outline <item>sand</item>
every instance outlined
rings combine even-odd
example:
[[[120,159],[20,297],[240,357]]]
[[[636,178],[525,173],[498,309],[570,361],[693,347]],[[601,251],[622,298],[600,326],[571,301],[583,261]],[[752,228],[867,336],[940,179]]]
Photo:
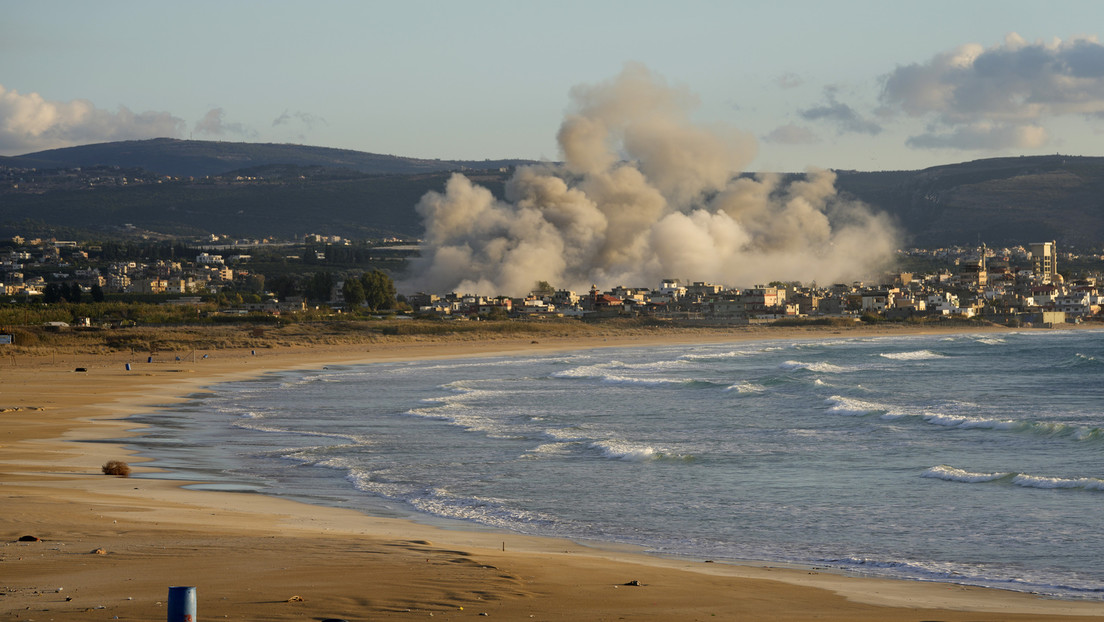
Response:
[[[198,619],[261,620],[501,619],[520,620],[1038,620],[1104,619],[1104,603],[1049,600],[1025,594],[946,584],[862,578],[819,570],[653,557],[617,547],[603,547],[482,530],[456,531],[254,494],[185,490],[179,480],[162,479],[113,440],[136,432],[126,416],[178,401],[215,383],[281,369],[318,368],[326,364],[583,349],[601,346],[835,336],[833,329],[730,333],[702,331],[580,339],[502,339],[483,341],[384,344],[210,351],[176,362],[174,354],[161,353],[151,365],[144,354],[0,354],[0,620],[163,620],[169,585],[196,586]],[[129,461],[137,478],[103,476],[100,466],[111,459]],[[20,536],[35,536],[39,541],[19,542]]]

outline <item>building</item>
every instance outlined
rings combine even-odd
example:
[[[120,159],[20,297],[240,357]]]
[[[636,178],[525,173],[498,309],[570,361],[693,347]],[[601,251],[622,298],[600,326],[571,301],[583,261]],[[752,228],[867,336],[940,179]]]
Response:
[[[1058,281],[1056,243],[1055,241],[1047,242],[1029,244],[1029,249],[1031,256],[1035,276],[1043,283],[1049,283]]]

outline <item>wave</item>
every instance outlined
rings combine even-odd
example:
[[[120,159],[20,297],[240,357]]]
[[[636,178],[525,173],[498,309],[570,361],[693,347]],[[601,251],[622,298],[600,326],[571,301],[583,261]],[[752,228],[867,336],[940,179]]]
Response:
[[[1043,576],[1033,577],[1024,575],[1023,569],[1008,570],[997,565],[915,560],[905,561],[881,560],[856,556],[813,560],[818,564],[843,570],[927,581],[935,581],[960,585],[972,585],[1035,594],[1041,596],[1060,596],[1067,597],[1071,594],[1094,599],[1102,591],[1095,582],[1074,580],[1070,577],[1061,582],[1054,582]]]
[[[620,440],[603,440],[590,443],[589,447],[599,450],[604,457],[611,459],[634,462],[640,462],[669,459],[680,460],[688,459],[688,456],[675,455],[649,445],[638,444]]]
[[[735,350],[733,351],[706,353],[695,353],[680,355],[677,360],[689,362],[699,362],[722,361],[737,358],[742,358],[750,356],[756,351],[748,350]]]
[[[1101,428],[1077,426],[1063,423],[1027,421],[1006,419],[993,419],[936,413],[924,413],[916,416],[931,424],[946,427],[964,429],[978,429],[997,430],[1036,434],[1042,436],[1057,438],[1067,437],[1077,441],[1094,441],[1104,438],[1104,432]]]
[[[1075,353],[1071,358],[1061,362],[1055,366],[1065,368],[1080,368],[1085,367],[1092,368],[1104,365],[1104,361],[1099,360],[1097,357],[1080,353]]]
[[[947,465],[941,465],[931,468],[924,472],[921,477],[940,479],[948,481],[967,483],[977,483],[994,481],[1011,477],[1015,474],[1008,472],[980,473],[971,472]]]
[[[665,378],[653,378],[616,375],[611,374],[601,378],[600,381],[606,384],[636,385],[653,387],[668,386],[704,387],[717,386],[713,383],[708,381],[693,379]]]
[[[767,390],[764,386],[754,383],[745,381],[733,384],[725,388],[724,391],[729,392],[733,391],[742,394],[762,393]]]
[[[597,449],[601,452],[604,457],[620,460],[640,462],[655,459],[660,453],[652,446],[635,444],[624,441],[615,441],[607,440],[590,443],[590,447]]]
[[[297,430],[258,423],[253,419],[244,421],[240,420],[232,423],[232,426],[241,429],[267,433],[278,433],[299,436],[333,438],[348,441],[358,445],[368,445],[373,441],[368,437],[354,434],[331,432],[304,430]]]
[[[582,366],[551,373],[548,377],[556,379],[581,380],[595,380],[604,384],[636,385],[654,387],[670,386],[689,387],[714,387],[720,385],[711,381],[691,378],[655,377],[611,373],[612,369],[628,370],[637,369],[647,369],[647,366],[634,367],[622,364],[616,365],[600,365]]]
[[[926,349],[916,351],[888,353],[882,353],[878,356],[889,359],[894,360],[914,361],[921,360],[930,360],[934,359],[945,358],[944,355]]]
[[[825,399],[829,413],[847,416],[858,416],[877,415],[884,420],[895,420],[913,418],[929,424],[946,428],[1007,431],[1034,434],[1051,438],[1067,438],[1077,441],[1095,441],[1104,440],[1104,429],[1097,427],[1086,427],[1057,422],[1044,422],[967,416],[934,411],[917,409],[912,411],[885,404],[836,395]]]
[[[470,521],[498,528],[527,532],[534,526],[549,528],[561,522],[556,518],[540,512],[510,508],[505,500],[473,496],[463,497],[452,494],[443,488],[421,488],[413,485],[388,481],[381,474],[353,468],[348,471],[346,478],[357,490],[390,500],[404,503],[423,513],[444,518]]]
[[[778,366],[781,370],[792,371],[805,370],[814,372],[829,373],[841,373],[854,370],[854,368],[835,365],[827,362],[816,362],[810,363],[792,360],[789,360],[782,363]]]
[[[886,406],[878,403],[870,402],[839,396],[832,396],[825,401],[830,405],[828,412],[836,414],[851,416],[863,416],[873,414],[888,414],[891,410]]]
[[[967,483],[983,483],[1004,481],[1021,487],[1045,489],[1078,489],[1096,492],[1104,492],[1104,479],[1091,477],[1064,478],[1012,472],[975,473],[947,465],[941,465],[930,468],[920,476],[954,482]]]

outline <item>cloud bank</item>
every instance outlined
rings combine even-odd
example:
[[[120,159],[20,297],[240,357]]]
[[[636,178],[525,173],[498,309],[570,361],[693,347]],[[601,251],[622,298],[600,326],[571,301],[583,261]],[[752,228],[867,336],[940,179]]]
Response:
[[[1104,117],[1104,48],[1095,39],[1085,38],[1029,43],[1013,32],[1002,44],[987,49],[977,44],[968,44],[937,55],[925,63],[899,67],[884,77],[880,99],[886,111],[901,113],[928,121],[927,131],[908,140],[908,145],[916,148],[1003,149],[1033,149],[1045,145],[1049,137],[1042,124],[1049,118],[1070,115]]]
[[[13,155],[78,144],[182,135],[185,127],[184,121],[166,112],[151,111],[136,113],[122,106],[113,111],[96,108],[91,102],[81,99],[66,102],[48,101],[36,93],[22,94],[14,90],[7,90],[0,84],[0,154]]]
[[[688,118],[696,99],[684,89],[673,87],[640,65],[630,65],[613,80],[572,89],[572,106],[557,135],[564,163],[519,168],[507,185],[504,202],[458,173],[449,180],[443,193],[428,192],[415,207],[427,225],[422,254],[412,265],[403,290],[518,295],[529,292],[539,280],[577,290],[618,285],[655,286],[660,278],[682,278],[742,287],[773,279],[832,282],[862,277],[880,268],[897,246],[890,223],[859,204],[838,198],[831,171],[810,170],[803,179],[789,183],[777,176],[736,177],[755,157],[757,145],[751,136],[727,127],[701,127]]]

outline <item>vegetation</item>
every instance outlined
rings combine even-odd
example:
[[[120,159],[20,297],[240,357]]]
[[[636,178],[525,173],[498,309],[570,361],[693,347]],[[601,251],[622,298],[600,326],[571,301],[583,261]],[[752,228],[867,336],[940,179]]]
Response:
[[[112,460],[102,465],[102,472],[106,475],[110,475],[120,477],[129,477],[131,470],[130,466],[125,462],[116,460]]]
[[[414,207],[428,190],[441,191],[452,172],[461,171],[501,199],[510,168],[526,162],[515,160],[468,162],[421,160],[314,147],[160,139],[89,145],[0,160],[0,193],[4,206],[0,238],[16,234],[51,235],[68,239],[138,235],[196,236],[209,233],[227,233],[236,237],[295,237],[311,231],[350,238],[420,237],[424,227]],[[843,198],[858,200],[887,215],[908,235],[904,245],[935,247],[978,243],[979,237],[991,245],[1013,245],[1055,239],[1064,249],[1095,244],[1104,238],[1099,199],[1104,190],[1104,157],[1053,156],[986,159],[914,171],[837,171],[836,186]],[[346,259],[326,257],[330,263],[344,263]]]

